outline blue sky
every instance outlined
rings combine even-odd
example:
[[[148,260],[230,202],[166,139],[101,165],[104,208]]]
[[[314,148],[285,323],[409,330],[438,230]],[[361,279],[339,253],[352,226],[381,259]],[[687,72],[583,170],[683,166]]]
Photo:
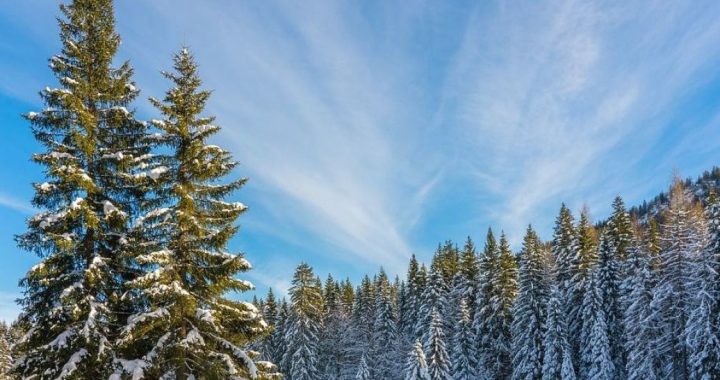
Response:
[[[328,272],[354,279],[383,265],[392,274],[403,272],[410,253],[428,260],[439,240],[462,240],[469,235],[481,242],[487,228],[504,229],[516,245],[529,222],[547,239],[561,201],[577,211],[586,203],[595,218],[606,217],[612,198],[619,193],[632,205],[667,188],[673,168],[690,177],[718,164],[720,129],[720,3],[716,1],[677,2],[497,1],[224,1],[156,0],[117,2],[117,28],[123,40],[118,59],[130,59],[142,97],[135,105],[139,118],[156,117],[144,98],[161,95],[168,85],[158,72],[171,66],[171,55],[185,43],[195,53],[207,88],[215,90],[208,108],[224,129],[216,139],[242,163],[236,174],[250,177],[249,184],[235,196],[251,208],[240,220],[242,228],[231,248],[244,251],[256,269],[246,275],[264,292],[269,285],[284,292],[294,267],[304,259],[324,276]],[[19,295],[17,281],[37,259],[15,247],[12,236],[24,230],[24,220],[32,214],[30,182],[43,180],[41,170],[28,159],[38,148],[20,114],[42,108],[37,91],[56,84],[46,60],[58,52],[57,5],[45,0],[25,0],[6,3],[0,10],[0,118],[4,135],[0,142],[0,247],[4,258],[0,271],[0,319],[12,318],[18,310],[11,301]]]

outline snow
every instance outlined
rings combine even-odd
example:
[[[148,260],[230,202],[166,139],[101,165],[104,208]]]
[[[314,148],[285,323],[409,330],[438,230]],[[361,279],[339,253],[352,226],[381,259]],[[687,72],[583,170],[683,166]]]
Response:
[[[34,120],[38,115],[38,113],[36,112],[28,112],[26,115],[27,118],[31,120]]]
[[[53,349],[59,349],[64,348],[68,346],[68,339],[76,335],[76,329],[70,328],[58,335],[55,339],[50,342],[47,346]]]
[[[149,177],[153,179],[153,180],[157,180],[160,176],[168,171],[168,168],[164,166],[159,166],[161,167],[153,168],[149,173]]]
[[[86,356],[88,355],[88,351],[83,348],[74,353],[63,367],[60,376],[58,376],[58,379],[63,379],[67,377],[73,373],[77,368],[78,363]]]
[[[71,203],[70,208],[71,210],[75,210],[80,208],[81,207],[81,203],[84,202],[84,199],[80,197],[78,197]]]
[[[47,156],[48,156],[53,159],[72,159],[76,158],[74,156],[70,154],[65,152],[61,152],[53,151],[54,152],[50,152]]]
[[[64,298],[68,296],[76,289],[80,289],[84,288],[82,282],[78,281],[63,290],[61,294],[60,298]]]
[[[152,119],[151,122],[154,125],[160,127],[164,127],[166,125],[165,121],[157,119]]]
[[[126,213],[120,210],[111,202],[107,200],[103,201],[103,211],[107,219],[110,215],[114,214],[117,214],[123,217],[127,215]]]
[[[47,192],[56,187],[54,186],[56,185],[45,182],[39,185],[38,184],[38,189],[42,192]]]
[[[131,92],[136,92],[137,90],[135,86],[131,83],[127,83],[126,86],[127,89]]]
[[[117,111],[118,111],[124,114],[124,115],[128,115],[130,113],[125,107],[121,106],[115,106],[110,108],[112,109],[110,110]]]
[[[71,85],[78,85],[79,83],[79,82],[72,78],[65,76],[67,77],[63,77],[62,80],[64,82]]]
[[[109,154],[105,154],[100,158],[107,159],[114,159],[119,161],[123,159],[124,159],[125,155],[121,152],[117,152],[115,153]]]

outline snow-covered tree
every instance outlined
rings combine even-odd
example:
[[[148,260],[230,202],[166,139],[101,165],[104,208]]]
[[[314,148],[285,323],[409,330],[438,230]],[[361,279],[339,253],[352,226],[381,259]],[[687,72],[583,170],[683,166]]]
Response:
[[[285,375],[291,380],[315,380],[319,378],[318,361],[318,347],[319,335],[322,328],[322,319],[324,306],[320,283],[313,273],[312,269],[308,264],[302,263],[296,268],[291,287],[289,291],[292,303],[288,323],[286,342],[287,347],[283,361],[290,371]]]
[[[720,317],[718,301],[718,277],[720,246],[720,201],[713,193],[709,198],[706,210],[706,217],[708,229],[708,236],[707,243],[691,269],[691,280],[690,285],[694,295],[686,328],[686,338],[689,351],[688,363],[690,379],[713,379],[720,378],[720,340],[717,322]]]
[[[448,300],[448,295],[449,291],[442,274],[442,268],[438,265],[433,265],[422,294],[421,299],[416,326],[416,335],[422,337],[423,342],[427,342],[427,337],[429,333],[432,320],[433,309],[443,316],[447,316],[449,311]],[[444,330],[448,330],[449,324],[442,320]]]
[[[569,302],[568,319],[567,317],[569,333],[568,337],[573,355],[573,362],[578,373],[581,362],[580,351],[581,353],[581,337],[583,309],[583,301],[586,291],[588,279],[591,271],[594,267],[597,259],[596,238],[596,232],[590,221],[589,212],[585,206],[581,212],[580,219],[577,226],[577,257],[575,260],[577,264],[577,268],[575,273],[571,280],[572,293],[572,297]]]
[[[660,332],[657,337],[656,346],[660,348],[660,358],[662,365],[660,376],[683,380],[689,378],[688,348],[685,330],[692,305],[691,301],[695,295],[690,284],[693,264],[700,255],[705,241],[704,225],[700,211],[690,195],[685,190],[681,180],[676,180],[671,190],[669,206],[663,216],[661,240],[663,246],[660,255],[660,267],[658,273],[658,281],[654,294],[654,302],[660,314],[658,325]]]
[[[636,246],[630,248],[630,258],[635,257],[637,268],[632,276],[627,278],[626,287],[630,292],[625,294],[627,298],[624,302],[627,307],[624,314],[625,350],[627,354],[626,370],[627,380],[654,380],[658,378],[657,369],[659,365],[655,343],[656,339],[656,330],[658,326],[657,313],[653,306],[653,291],[655,284],[655,277],[649,255]]]
[[[567,338],[567,327],[562,306],[562,295],[558,285],[554,284],[551,288],[549,299],[547,305],[547,317],[545,333],[543,345],[544,349],[544,354],[542,376],[544,380],[575,380],[575,370],[572,361],[572,355]]]
[[[479,260],[479,270],[476,282],[478,288],[475,303],[476,310],[473,321],[473,328],[476,339],[477,365],[477,373],[488,378],[498,378],[499,355],[496,349],[496,340],[499,330],[501,321],[499,319],[498,308],[493,303],[496,292],[497,279],[499,275],[499,248],[492,230],[488,229],[485,246]]]
[[[438,310],[434,308],[431,313],[431,321],[425,341],[424,347],[427,360],[428,371],[430,375],[430,380],[446,380],[451,378],[450,362],[447,351],[445,333],[444,334],[445,325]]]
[[[453,344],[451,352],[452,376],[453,380],[472,380],[477,378],[475,373],[476,367],[475,361],[477,357],[475,349],[475,338],[472,329],[469,312],[464,300],[461,300],[458,310],[459,314],[456,319],[455,331],[453,340]]]
[[[570,306],[572,299],[572,281],[577,272],[577,240],[573,217],[569,209],[562,203],[560,211],[555,224],[552,245],[552,251],[555,262],[555,282],[558,286],[560,306],[563,314],[569,314]]]
[[[38,255],[43,260],[28,272],[21,282],[24,289],[22,324],[28,326],[28,332],[18,343],[18,350],[24,353],[15,365],[15,373],[24,378],[107,378],[113,353],[111,338],[116,326],[124,324],[125,313],[119,312],[123,282],[133,273],[127,269],[126,255],[130,247],[126,238],[129,223],[136,215],[137,205],[143,196],[143,179],[136,175],[142,170],[149,147],[145,139],[147,126],[137,121],[128,108],[138,92],[131,79],[133,70],[127,62],[115,67],[113,61],[121,41],[114,28],[114,10],[111,0],[76,0],[59,6],[64,17],[58,20],[63,51],[50,59],[50,66],[59,82],[60,88],[45,88],[40,94],[47,107],[42,112],[31,112],[24,116],[30,121],[33,134],[45,151],[33,156],[33,160],[44,167],[47,182],[34,184],[35,192],[33,203],[41,212],[28,220],[28,231],[16,238],[20,247]]]
[[[373,379],[397,378],[399,373],[397,347],[398,339],[396,322],[394,318],[393,308],[390,290],[390,286],[384,271],[381,271],[376,287],[375,295],[376,299],[374,308],[375,314],[372,337],[369,356],[370,360],[369,367]]]
[[[360,363],[355,378],[357,380],[370,380],[371,378],[369,369],[364,355],[362,355]]]
[[[615,374],[615,368],[611,352],[611,346],[608,336],[607,319],[605,305],[603,298],[605,293],[600,286],[597,278],[599,273],[600,268],[597,268],[590,276],[583,304],[583,328],[581,332],[582,345],[580,378],[585,379],[590,379],[607,380],[616,379]]]
[[[237,165],[226,151],[205,141],[219,131],[219,127],[213,124],[214,118],[201,115],[211,92],[199,89],[201,84],[193,57],[184,47],[174,58],[174,73],[163,73],[175,86],[167,92],[163,101],[150,99],[163,115],[163,120],[152,120],[160,132],[156,139],[170,148],[158,160],[164,165],[156,168],[157,198],[153,202],[155,206],[134,223],[135,231],[150,230],[154,238],[135,258],[146,272],[130,283],[130,290],[125,297],[146,306],[130,316],[117,341],[123,352],[123,357],[117,360],[117,376],[126,373],[135,377],[159,378],[172,375],[179,379],[203,377],[258,377],[272,367],[271,363],[255,360],[256,354],[242,348],[257,340],[267,331],[267,324],[254,304],[226,299],[227,292],[241,292],[253,289],[252,283],[236,278],[237,274],[249,270],[251,266],[243,255],[227,252],[227,243],[238,232],[234,222],[247,208],[241,203],[228,202],[224,199],[244,184],[245,178],[223,184],[217,183]]]
[[[595,289],[590,289],[590,284],[586,290],[586,297],[588,292],[595,291],[601,292],[598,300],[602,303],[600,307],[604,319],[602,324],[606,329],[605,336],[609,343],[610,355],[615,373],[620,378],[624,378],[624,355],[623,338],[621,334],[624,317],[621,301],[621,295],[620,291],[621,279],[620,263],[615,255],[617,251],[614,247],[609,233],[605,232],[601,237],[599,246],[597,263],[592,275]],[[596,322],[593,329],[599,328],[600,322]],[[591,317],[595,320],[599,319],[596,314]],[[582,320],[589,318],[586,313]]]
[[[283,343],[282,340],[282,323],[280,315],[281,311],[274,294],[272,288],[270,288],[266,297],[263,309],[263,316],[266,322],[271,328],[271,332],[266,335],[262,341],[262,354],[264,359],[273,363],[279,363],[282,357],[281,348]]]
[[[405,373],[404,380],[432,380],[429,373],[423,349],[419,339],[416,341],[408,355],[404,372]]]
[[[541,379],[542,375],[543,355],[543,342],[545,327],[548,293],[546,262],[543,249],[533,229],[528,227],[523,243],[523,247],[520,256],[519,285],[519,292],[514,305],[511,331],[512,337],[512,344],[513,380],[532,380]]]

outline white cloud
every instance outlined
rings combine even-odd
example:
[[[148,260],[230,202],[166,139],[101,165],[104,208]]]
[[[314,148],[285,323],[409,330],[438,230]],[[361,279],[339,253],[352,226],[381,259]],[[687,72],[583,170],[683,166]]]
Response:
[[[22,213],[29,214],[33,213],[36,210],[26,201],[21,200],[13,196],[4,194],[0,192],[0,207],[4,207],[12,209],[18,211]]]

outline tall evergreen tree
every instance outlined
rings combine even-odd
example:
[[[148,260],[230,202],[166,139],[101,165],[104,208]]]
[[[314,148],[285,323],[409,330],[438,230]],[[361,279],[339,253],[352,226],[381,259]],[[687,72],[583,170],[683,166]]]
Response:
[[[524,239],[522,251],[520,255],[519,288],[519,293],[514,305],[513,320],[511,330],[512,337],[513,369],[512,380],[536,380],[542,378],[543,348],[543,341],[546,318],[546,305],[549,291],[546,275],[546,263],[543,250],[534,230],[529,226]]]
[[[427,342],[429,332],[432,320],[432,314],[434,309],[441,315],[446,316],[449,310],[448,301],[447,299],[449,291],[444,279],[440,265],[432,265],[431,272],[421,298],[421,303],[418,312],[418,317],[416,327],[416,335],[421,336],[424,342]],[[442,321],[443,329],[447,330],[449,325],[446,321]]]
[[[593,273],[594,279],[594,285],[601,294],[599,299],[602,303],[601,307],[604,320],[602,324],[607,330],[605,334],[610,346],[610,355],[616,376],[623,378],[625,366],[622,327],[624,318],[621,303],[621,295],[620,291],[621,279],[620,263],[615,255],[616,250],[607,230],[601,237],[598,249],[598,259],[596,267]],[[592,290],[588,287],[586,293]],[[599,328],[599,323],[593,328]]]
[[[282,359],[282,354],[283,338],[284,334],[283,329],[283,324],[287,315],[283,315],[282,304],[279,304],[275,298],[272,288],[270,288],[267,295],[263,314],[266,321],[272,328],[269,334],[263,339],[263,354],[265,359],[273,363],[279,363]]]
[[[237,164],[231,160],[230,154],[217,146],[207,144],[206,140],[219,130],[212,117],[200,116],[211,92],[199,89],[201,84],[193,58],[186,48],[174,57],[174,73],[163,73],[176,86],[167,92],[164,101],[150,99],[162,113],[165,119],[152,121],[161,131],[157,139],[170,148],[168,154],[158,158],[165,165],[157,168],[156,207],[146,213],[134,223],[135,231],[151,230],[154,237],[147,250],[139,250],[136,259],[147,271],[131,282],[127,297],[147,306],[130,316],[117,342],[123,349],[124,358],[118,360],[118,374],[123,372],[157,378],[171,374],[179,379],[243,376],[255,379],[270,367],[269,362],[255,362],[252,354],[241,348],[265,334],[267,326],[255,304],[225,299],[225,294],[231,291],[242,292],[253,288],[252,284],[234,277],[239,273],[249,270],[251,266],[242,254],[227,253],[227,243],[237,231],[235,221],[246,208],[242,203],[225,202],[225,198],[245,183],[245,178],[225,184],[218,184]]]
[[[451,353],[452,373],[453,380],[472,380],[477,378],[475,361],[477,356],[474,343],[475,338],[472,330],[469,312],[464,300],[461,300],[458,310],[459,315],[456,319],[455,331]]]
[[[583,304],[583,328],[581,332],[582,347],[580,378],[587,379],[599,379],[606,380],[615,379],[615,367],[611,352],[611,344],[608,336],[607,319],[605,305],[603,298],[605,293],[599,285],[598,277],[600,268],[596,268],[590,276]]]
[[[379,280],[376,287],[375,316],[369,357],[370,357],[369,367],[373,379],[398,378],[400,369],[395,363],[398,363],[397,346],[397,333],[396,324],[394,317],[390,288],[385,272],[381,271]]]
[[[692,264],[700,255],[705,237],[702,216],[680,180],[675,180],[670,195],[670,205],[663,216],[662,233],[662,242],[663,248],[660,254],[660,267],[658,273],[658,283],[654,293],[654,301],[659,312],[659,327],[661,331],[657,338],[656,345],[661,348],[661,358],[663,365],[660,376],[683,380],[689,378],[688,350],[685,332],[691,305],[688,301],[692,299],[694,295],[691,287],[689,287]]]
[[[315,380],[319,378],[318,361],[318,347],[319,335],[322,328],[322,319],[324,306],[320,283],[314,275],[311,267],[307,263],[302,263],[296,269],[290,290],[290,295],[292,304],[288,322],[286,341],[287,348],[283,361],[289,372],[285,375],[291,380]]]
[[[364,355],[362,355],[360,363],[355,378],[357,380],[370,380],[371,378],[369,369]]]
[[[571,280],[572,294],[572,298],[569,303],[568,318],[569,340],[573,356],[573,362],[576,366],[576,370],[579,374],[579,369],[581,361],[580,353],[581,351],[581,339],[580,341],[583,318],[583,301],[587,288],[587,284],[590,273],[594,267],[597,260],[596,237],[596,232],[590,221],[589,212],[587,208],[583,207],[577,227],[577,256],[576,260],[577,265],[577,269]]]
[[[445,338],[445,326],[438,310],[434,308],[431,313],[431,321],[425,341],[425,350],[428,363],[428,370],[431,380],[446,380],[451,378],[450,365]]]
[[[708,228],[708,236],[707,243],[691,269],[691,280],[690,284],[693,294],[691,310],[686,327],[686,338],[689,351],[688,363],[689,367],[689,374],[691,379],[713,379],[720,378],[720,340],[717,323],[720,316],[718,301],[718,277],[720,246],[720,202],[714,193],[710,195],[706,211],[706,216]]]
[[[338,379],[341,377],[342,367],[345,361],[345,356],[346,350],[343,346],[343,334],[345,334],[347,326],[347,316],[344,312],[341,302],[339,284],[329,274],[324,287],[324,327],[320,335],[318,359],[320,368],[324,379]]]
[[[498,311],[493,303],[493,299],[496,295],[496,284],[499,273],[498,257],[499,251],[497,242],[491,229],[488,229],[485,246],[479,261],[479,269],[477,281],[478,290],[475,303],[476,309],[473,322],[473,327],[477,345],[476,349],[478,357],[477,370],[478,374],[492,378],[498,378],[498,360],[499,356],[495,345],[498,329]]]
[[[28,232],[17,237],[19,246],[42,257],[42,261],[28,272],[21,282],[25,290],[21,323],[28,326],[28,333],[18,343],[18,350],[24,353],[15,365],[15,373],[21,377],[66,378],[107,378],[113,355],[112,337],[116,333],[115,326],[122,325],[125,314],[120,312],[122,285],[132,271],[128,269],[127,252],[131,247],[126,238],[129,223],[136,215],[138,203],[142,200],[144,180],[137,175],[147,160],[146,125],[137,121],[127,108],[138,93],[131,79],[132,69],[127,62],[115,67],[112,63],[121,40],[114,29],[113,5],[110,0],[76,0],[60,7],[64,17],[58,20],[63,51],[50,59],[50,67],[60,83],[60,88],[46,88],[40,94],[47,107],[41,112],[27,113],[36,140],[45,148],[44,152],[33,156],[34,161],[44,166],[48,182],[35,185],[34,205],[43,211],[28,220]]]
[[[496,290],[495,294],[491,300],[492,307],[495,311],[495,318],[497,322],[491,325],[495,328],[489,333],[493,338],[492,346],[495,357],[496,363],[494,374],[496,379],[509,379],[512,374],[512,359],[511,350],[512,346],[511,329],[513,318],[513,307],[518,291],[518,264],[516,259],[509,246],[506,236],[502,232],[499,243],[499,259],[498,257],[499,269],[495,286]]]
[[[565,315],[562,309],[562,296],[558,284],[554,284],[551,288],[549,299],[547,305],[547,318],[546,327],[543,345],[544,349],[544,354],[542,375],[542,379],[547,380],[575,380],[575,370],[572,361],[572,355],[567,338],[567,326],[565,320]]]
[[[419,339],[415,343],[412,350],[409,352],[404,373],[405,373],[404,380],[432,380],[429,373],[424,352]]]
[[[658,325],[657,314],[653,306],[653,290],[655,286],[655,276],[649,255],[641,250],[640,247],[635,247],[630,250],[638,253],[631,253],[631,257],[636,255],[638,268],[633,276],[628,278],[627,287],[630,291],[627,295],[625,314],[624,313],[625,350],[627,354],[626,370],[627,380],[654,380],[658,378],[657,369],[660,365],[655,344],[656,340],[656,330]]]

